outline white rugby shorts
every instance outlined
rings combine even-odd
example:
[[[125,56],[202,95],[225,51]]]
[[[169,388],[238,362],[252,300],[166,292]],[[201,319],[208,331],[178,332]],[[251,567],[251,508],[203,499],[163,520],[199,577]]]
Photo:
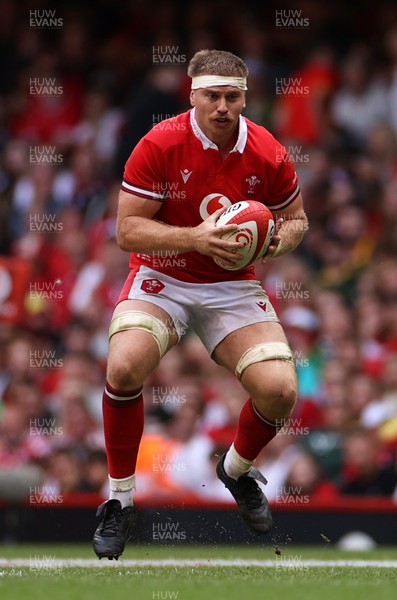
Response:
[[[260,322],[279,322],[277,315],[267,295],[258,280],[252,280],[230,281],[213,283],[193,283],[181,281],[142,265],[136,273],[131,271],[126,281],[118,302],[128,299],[144,300],[161,308],[171,317],[179,338],[186,333],[188,328],[194,329],[210,355],[221,341],[232,332],[245,326]]]

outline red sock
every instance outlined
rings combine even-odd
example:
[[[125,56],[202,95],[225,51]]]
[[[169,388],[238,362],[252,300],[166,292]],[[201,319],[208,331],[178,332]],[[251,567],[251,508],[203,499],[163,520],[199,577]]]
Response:
[[[135,471],[139,446],[143,431],[144,419],[143,399],[141,390],[127,392],[116,390],[106,383],[102,402],[103,413],[105,442],[108,462],[109,474],[112,478],[121,479],[131,476]],[[127,400],[122,398],[132,398]]]
[[[262,416],[254,406],[251,398],[249,398],[242,408],[239,418],[237,433],[234,442],[234,446],[239,455],[246,460],[254,460],[260,452],[276,435],[282,424],[269,421]]]

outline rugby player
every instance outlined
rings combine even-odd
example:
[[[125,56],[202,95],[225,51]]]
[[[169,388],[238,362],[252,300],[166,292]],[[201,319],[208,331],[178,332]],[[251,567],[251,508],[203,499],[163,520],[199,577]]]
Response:
[[[252,267],[231,271],[223,269],[214,262],[214,257],[235,265],[241,243],[220,239],[223,233],[236,229],[237,225],[215,226],[216,220],[229,205],[242,200],[258,200],[270,208],[277,222],[277,229],[264,260],[291,252],[302,240],[307,223],[296,173],[284,147],[265,129],[242,116],[246,100],[248,68],[240,58],[227,51],[203,50],[194,54],[187,71],[192,80],[189,111],[162,122],[145,135],[133,150],[126,164],[119,198],[117,236],[119,247],[130,254],[130,270],[111,321],[107,377],[103,400],[104,430],[109,470],[110,498],[98,508],[97,515],[101,520],[92,540],[97,557],[119,558],[135,522],[136,510],[133,499],[136,461],[144,423],[142,388],[146,377],[155,369],[164,354],[174,346],[188,326],[197,333],[212,359],[236,375],[250,396],[242,408],[234,443],[218,462],[217,475],[236,500],[241,516],[252,532],[263,535],[271,530],[272,519],[268,501],[256,481],[267,482],[262,474],[252,465],[261,450],[270,442],[292,410],[297,396],[297,382],[292,353],[276,314]],[[176,254],[184,259],[181,263],[157,258]]]

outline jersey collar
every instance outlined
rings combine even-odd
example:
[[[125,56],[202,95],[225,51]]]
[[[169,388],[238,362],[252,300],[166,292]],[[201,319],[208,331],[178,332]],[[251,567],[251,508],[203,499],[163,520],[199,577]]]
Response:
[[[194,135],[201,141],[204,151],[210,148],[214,149],[219,150],[216,144],[209,139],[204,133],[199,126],[196,119],[195,114],[195,107],[190,112],[190,122]],[[247,125],[245,119],[239,114],[239,132],[237,141],[234,147],[230,152],[238,152],[242,154],[245,148],[247,141],[247,134],[248,136]]]

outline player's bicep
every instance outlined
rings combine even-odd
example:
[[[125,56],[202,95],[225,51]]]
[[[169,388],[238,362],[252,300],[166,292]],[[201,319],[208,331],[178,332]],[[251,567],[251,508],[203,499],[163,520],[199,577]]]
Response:
[[[152,219],[162,206],[161,202],[140,197],[130,193],[120,190],[118,202],[118,221],[121,222],[124,218],[137,216]]]
[[[119,240],[122,239],[125,229],[128,229],[128,224],[131,225],[131,218],[140,217],[152,219],[161,207],[161,203],[157,201],[146,199],[124,191],[125,190],[120,190],[118,203],[117,224],[117,236]]]

